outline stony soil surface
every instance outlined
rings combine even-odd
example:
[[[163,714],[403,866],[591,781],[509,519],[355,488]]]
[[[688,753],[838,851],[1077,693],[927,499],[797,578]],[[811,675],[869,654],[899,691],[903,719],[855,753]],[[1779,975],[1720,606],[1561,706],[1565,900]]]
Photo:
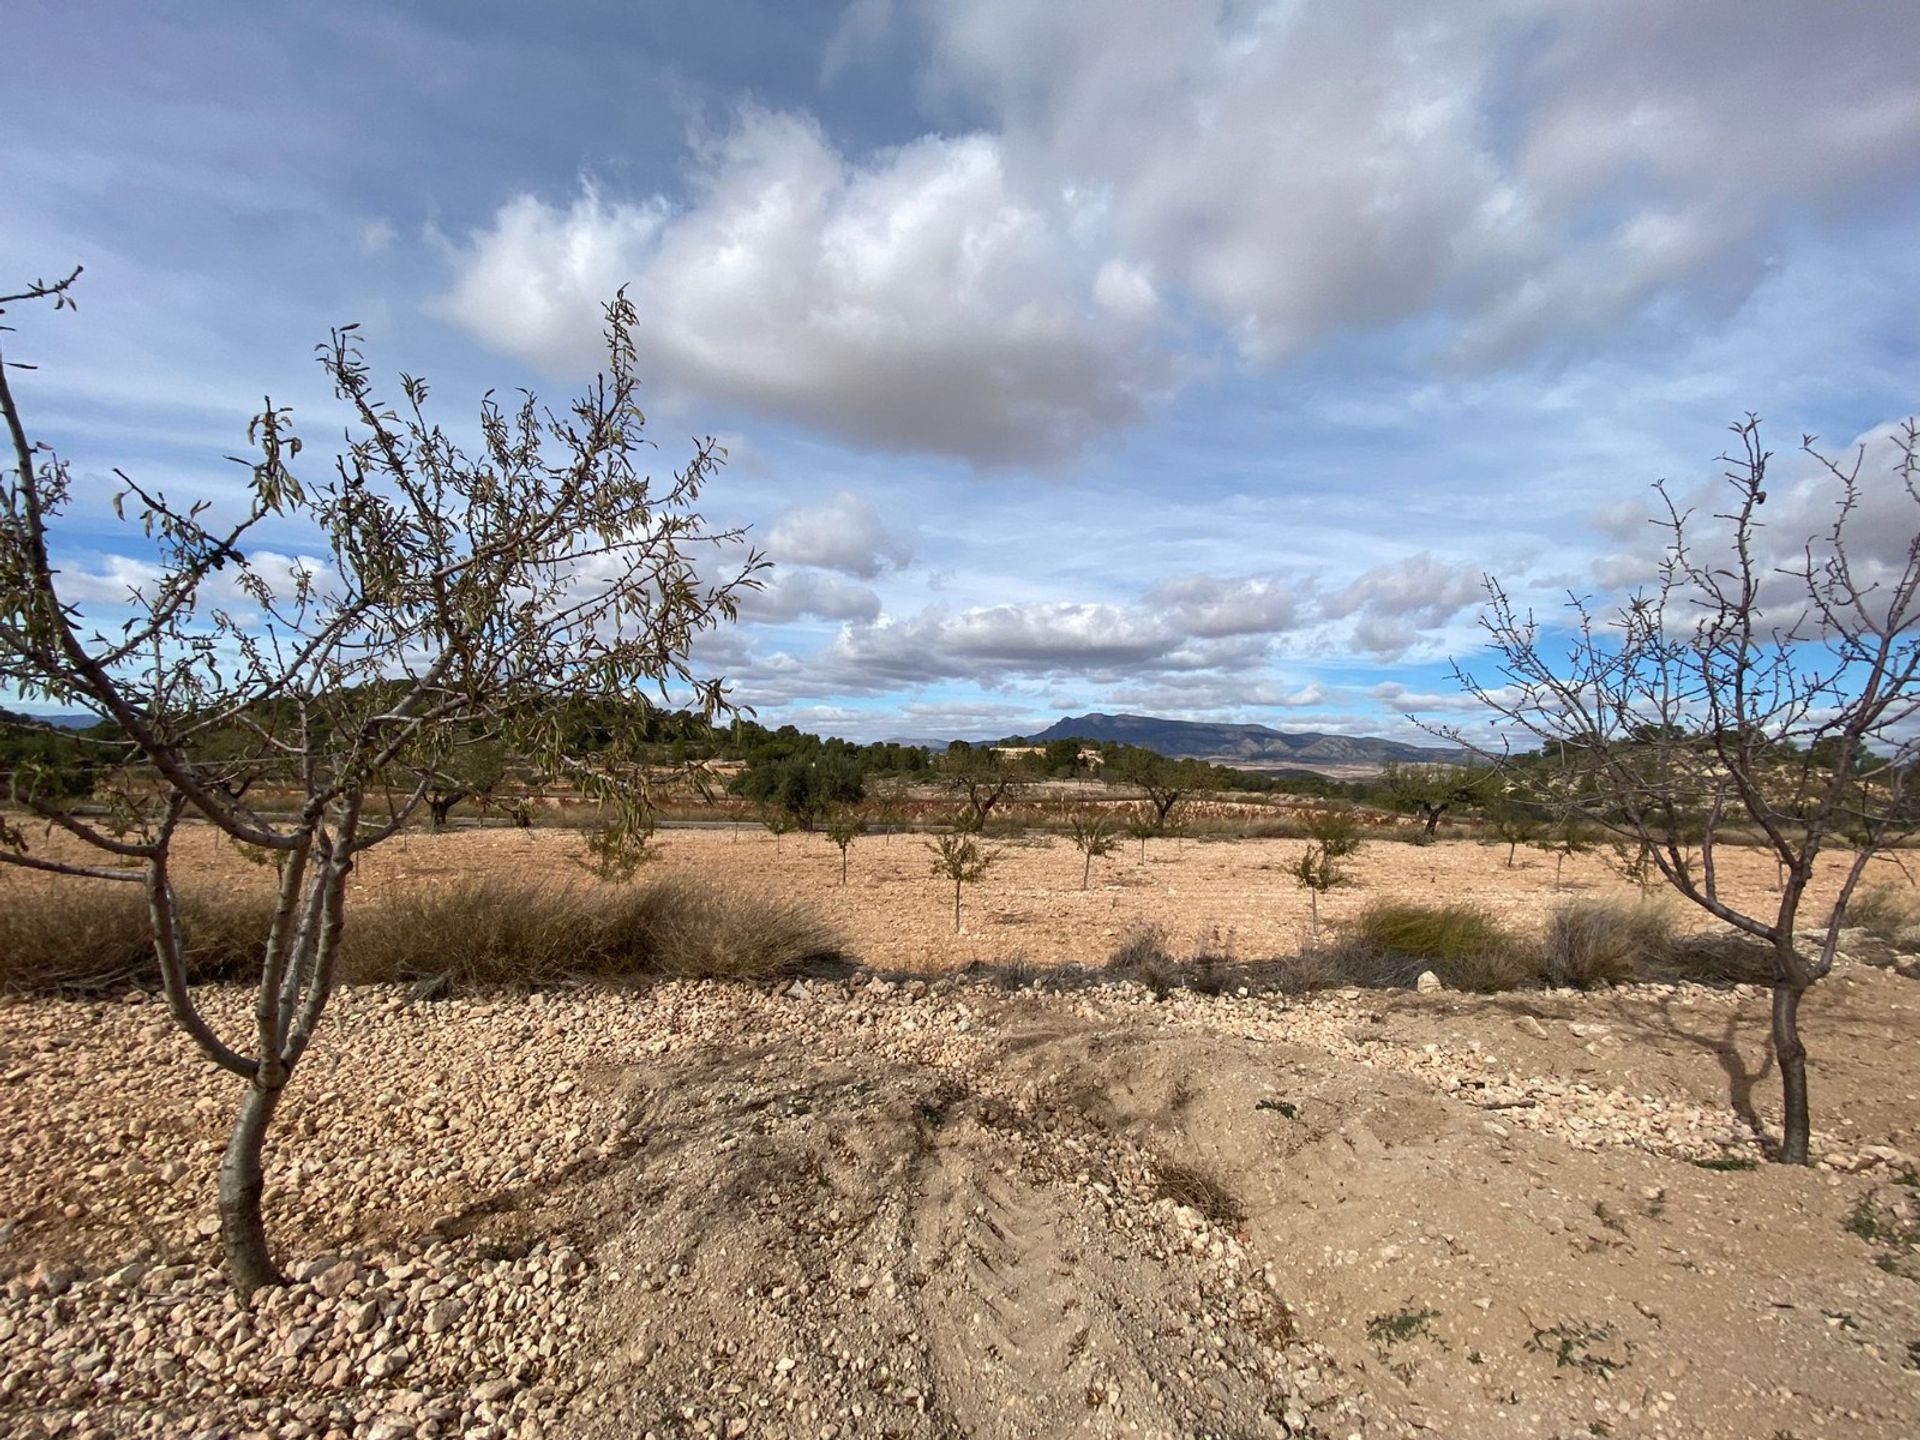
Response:
[[[842,979],[771,989],[696,983],[418,1002],[383,986],[343,993],[285,1108],[271,1157],[269,1220],[295,1284],[241,1306],[219,1283],[210,1235],[211,1177],[235,1087],[192,1055],[153,1001],[8,1001],[0,1014],[0,1433],[27,1436],[1319,1436],[1909,1437],[1920,1432],[1919,984],[1881,970],[1849,966],[1808,1000],[1820,1167],[1727,1169],[1757,1158],[1778,1101],[1764,1056],[1765,996],[1688,987],[1496,997],[1340,992],[1309,1001],[1100,989]],[[209,1008],[238,1020],[246,997],[227,991]]]

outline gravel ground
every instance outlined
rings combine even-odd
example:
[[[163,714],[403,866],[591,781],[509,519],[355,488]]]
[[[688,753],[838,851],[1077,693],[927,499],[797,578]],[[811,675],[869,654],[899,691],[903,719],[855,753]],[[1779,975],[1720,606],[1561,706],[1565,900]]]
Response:
[[[24,1436],[1259,1435],[1910,1435],[1920,1428],[1920,1289],[1913,1260],[1916,1121],[1914,982],[1854,966],[1809,1002],[1820,1169],[1702,1170],[1755,1157],[1774,1102],[1769,1075],[1752,1076],[1749,1118],[1734,1064],[1761,1065],[1764,997],[1756,992],[1643,986],[1601,997],[1337,993],[1307,1002],[1042,984],[1010,994],[960,981],[809,981],[775,991],[701,982],[413,1003],[384,986],[346,992],[283,1110],[270,1157],[268,1220],[295,1284],[238,1305],[215,1271],[211,1181],[235,1087],[193,1055],[150,998],[0,1005],[0,1277],[0,1427]],[[237,1020],[247,997],[214,992],[208,1008]]]

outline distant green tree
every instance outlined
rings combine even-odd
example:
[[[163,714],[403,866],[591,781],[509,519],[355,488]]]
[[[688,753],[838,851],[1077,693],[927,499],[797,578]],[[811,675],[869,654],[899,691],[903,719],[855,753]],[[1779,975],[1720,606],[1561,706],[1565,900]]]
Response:
[[[956,826],[963,831],[981,832],[993,810],[1004,798],[1022,788],[1018,775],[990,748],[966,746],[965,742],[954,742],[941,768],[942,783],[960,799],[962,810]]]
[[[1140,747],[1124,747],[1110,759],[1103,773],[1103,778],[1135,787],[1145,792],[1158,826],[1165,829],[1175,808],[1194,793],[1218,788],[1222,780],[1216,768],[1196,760],[1168,757]]]
[[[1045,747],[1045,765],[1049,772],[1069,776],[1077,774],[1079,769],[1080,743],[1077,739],[1067,738],[1048,741]]]
[[[508,774],[506,749],[496,737],[469,737],[454,738],[445,747],[443,754],[422,764],[427,780],[426,802],[432,830],[442,830],[447,825],[452,809],[463,800],[476,799],[486,806]]]
[[[30,809],[39,804],[80,799],[91,793],[98,765],[92,756],[93,743],[85,736],[57,727],[37,718],[0,708],[0,796]]]
[[[1506,868],[1514,868],[1516,849],[1521,845],[1533,845],[1542,832],[1545,822],[1539,807],[1512,796],[1502,796],[1487,805],[1486,818],[1489,831],[1499,842],[1507,845]]]
[[[847,750],[814,746],[781,755],[766,755],[754,760],[728,783],[728,791],[763,806],[783,811],[799,829],[811,832],[825,816],[839,807],[855,804],[865,797],[864,776],[857,755]]]
[[[1482,802],[1490,792],[1491,772],[1484,767],[1431,763],[1397,763],[1386,766],[1380,778],[1381,786],[1389,802],[1396,808],[1420,815],[1424,821],[1424,835],[1430,839],[1435,836],[1440,819],[1451,810],[1468,807]]]

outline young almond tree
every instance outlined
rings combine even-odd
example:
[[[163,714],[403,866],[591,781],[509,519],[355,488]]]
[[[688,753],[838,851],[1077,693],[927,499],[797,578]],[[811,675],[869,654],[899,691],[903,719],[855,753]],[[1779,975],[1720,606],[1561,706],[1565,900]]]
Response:
[[[593,756],[568,752],[559,720],[570,697],[689,694],[708,717],[726,707],[721,683],[694,676],[688,650],[696,634],[729,618],[763,562],[705,523],[693,505],[722,457],[711,441],[699,443],[685,469],[661,481],[646,474],[629,303],[621,296],[606,309],[610,368],[563,412],[483,401],[472,453],[427,418],[427,384],[403,376],[397,406],[381,400],[351,327],[335,332],[318,357],[347,416],[343,446],[320,476],[302,474],[289,412],[269,406],[253,421],[244,500],[217,521],[207,501],[176,502],[122,475],[116,504],[145,537],[152,578],[128,591],[118,625],[83,617],[61,577],[62,519],[80,488],[67,462],[33,440],[0,359],[0,406],[13,452],[0,486],[0,685],[33,700],[104,716],[121,738],[95,744],[93,795],[88,803],[16,766],[10,798],[69,843],[42,851],[22,824],[0,823],[0,863],[144,887],[159,972],[172,1016],[206,1058],[245,1086],[218,1178],[220,1234],[229,1279],[242,1293],[280,1282],[263,1222],[263,1148],[276,1108],[316,1037],[334,985],[350,875],[363,853],[402,831],[471,736],[493,738],[544,774],[564,775],[604,805],[596,852],[611,860],[644,837],[649,803],[637,750],[617,734]],[[206,824],[274,861],[278,888],[248,1024],[225,1027],[203,1010],[188,985],[172,852],[187,823]],[[267,521],[279,532],[309,535],[314,557],[289,565],[250,545]],[[78,274],[0,300],[0,306],[45,299],[65,309]]]
[[[936,876],[952,880],[954,887],[954,929],[957,934],[961,928],[961,898],[963,885],[979,882],[996,857],[996,853],[983,848],[970,832],[943,834],[928,843],[928,849],[936,856],[931,870]]]
[[[847,883],[847,874],[849,851],[854,842],[867,831],[866,820],[849,810],[841,810],[831,818],[826,829],[826,835],[830,842],[838,848],[841,858],[840,884],[844,888]]]
[[[1318,902],[1321,895],[1350,882],[1349,878],[1337,863],[1339,856],[1325,843],[1316,841],[1309,844],[1289,872],[1298,884],[1310,892],[1311,934],[1317,939],[1319,922]]]
[[[1071,842],[1083,855],[1083,891],[1090,887],[1091,865],[1095,859],[1104,857],[1118,850],[1121,842],[1113,832],[1113,818],[1105,812],[1075,812],[1067,818]]]
[[[1697,518],[1667,496],[1666,551],[1655,582],[1607,620],[1576,599],[1562,632],[1545,629],[1492,582],[1486,625],[1501,679],[1489,688],[1457,668],[1457,678],[1504,722],[1544,748],[1524,765],[1567,818],[1591,825],[1645,854],[1667,883],[1694,905],[1770,948],[1774,965],[1771,1040],[1782,1078],[1785,1120],[1780,1159],[1805,1164],[1810,1142],[1806,1052],[1798,1027],[1801,998],[1830,971],[1851,900],[1872,859],[1920,827],[1912,783],[1920,714],[1920,432],[1911,420],[1893,435],[1891,468],[1864,481],[1865,447],[1843,461],[1823,457],[1804,439],[1816,478],[1792,498],[1830,505],[1826,521],[1802,522],[1775,542],[1762,521],[1771,458],[1752,416],[1731,428],[1739,443],[1723,460],[1725,505],[1713,517]],[[1734,826],[1756,833],[1782,877],[1770,907],[1722,887],[1720,861]],[[1838,890],[1809,916],[1818,863],[1838,851]]]

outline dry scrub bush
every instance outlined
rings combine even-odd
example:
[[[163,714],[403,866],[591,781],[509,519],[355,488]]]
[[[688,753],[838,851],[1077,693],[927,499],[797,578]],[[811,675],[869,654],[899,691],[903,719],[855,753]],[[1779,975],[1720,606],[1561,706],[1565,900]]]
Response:
[[[1586,989],[1618,984],[1671,971],[1677,951],[1672,917],[1661,904],[1596,900],[1573,903],[1554,912],[1548,919],[1542,943],[1546,982],[1553,986]]]
[[[1243,1224],[1247,1214],[1239,1198],[1213,1174],[1203,1169],[1160,1158],[1153,1165],[1155,1183],[1154,1196],[1194,1210],[1211,1223],[1232,1228]]]
[[[1350,937],[1388,956],[1420,961],[1450,989],[1490,992],[1515,988],[1540,981],[1540,963],[1523,942],[1501,926],[1490,912],[1472,904],[1426,905],[1380,901],[1369,906],[1354,922]]]
[[[146,896],[130,887],[102,884],[8,890],[0,907],[0,992],[98,992],[134,983],[158,986],[160,973],[149,932]],[[189,983],[237,980],[257,971],[272,906],[268,895],[186,894],[180,901],[184,965]]]
[[[1866,930],[1880,939],[1891,942],[1899,940],[1920,921],[1920,904],[1911,888],[1881,884],[1862,890],[1850,905],[1847,917],[1849,924]]]
[[[410,890],[359,906],[348,916],[342,941],[341,976],[350,985],[444,977],[458,986],[529,985],[646,976],[747,979],[787,976],[842,954],[840,939],[803,900],[730,892],[690,877],[666,876],[648,885],[607,887],[541,882],[466,881],[442,888]],[[146,928],[142,896],[103,888],[97,891],[28,891],[10,894],[0,913],[0,990],[95,992],[128,984],[158,985],[159,972]],[[195,895],[182,902],[187,956],[194,981],[240,980],[256,968],[270,897]]]
[[[1765,945],[1736,933],[1677,934],[1671,913],[1659,903],[1644,901],[1593,900],[1568,905],[1550,916],[1540,943],[1546,984],[1583,989],[1630,983],[1772,984],[1775,975],[1773,954]]]

